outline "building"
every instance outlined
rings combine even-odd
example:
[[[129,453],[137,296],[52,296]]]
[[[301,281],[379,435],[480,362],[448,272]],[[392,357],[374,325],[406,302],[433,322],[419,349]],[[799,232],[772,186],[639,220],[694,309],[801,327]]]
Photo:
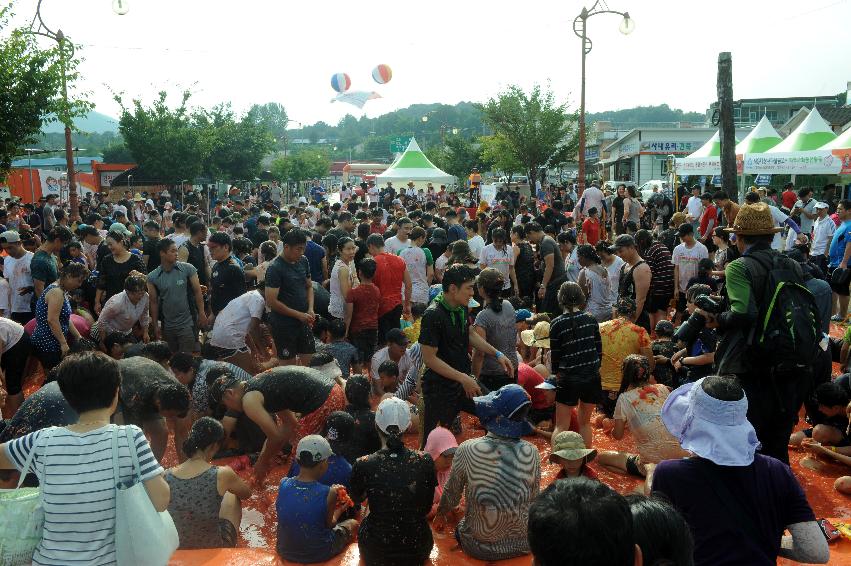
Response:
[[[607,156],[597,163],[602,180],[632,181],[640,185],[649,180],[664,180],[668,174],[668,156],[684,157],[696,151],[718,131],[715,127],[694,127],[689,124],[684,127],[644,127],[632,129],[611,143],[600,148]],[[739,141],[747,135],[750,128],[737,128],[736,136]]]
[[[39,158],[28,158],[16,159],[12,161],[12,168],[19,168],[23,169],[28,168],[48,170],[63,172],[67,171],[67,159],[63,156],[61,157]],[[93,156],[77,156],[75,153],[74,160],[74,167],[76,172],[92,172],[92,162],[101,160],[103,158],[99,155]]]
[[[846,85],[846,91],[836,95],[828,96],[777,98],[758,98],[734,100],[733,105],[734,120],[737,126],[752,126],[757,124],[764,114],[774,127],[779,129],[790,120],[794,118],[802,107],[812,108],[814,104],[819,111],[829,122],[832,110],[847,106],[849,102],[849,92],[851,92],[851,80]],[[718,107],[717,101],[712,103],[707,111],[707,121],[711,124]]]

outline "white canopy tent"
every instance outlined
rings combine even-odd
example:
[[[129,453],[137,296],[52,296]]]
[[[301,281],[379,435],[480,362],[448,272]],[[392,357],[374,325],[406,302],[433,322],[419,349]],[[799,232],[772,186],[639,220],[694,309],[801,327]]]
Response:
[[[418,189],[424,188],[428,182],[446,184],[455,183],[455,177],[434,166],[421,150],[416,141],[412,138],[405,152],[384,172],[376,176],[376,184],[382,185],[390,181],[399,188],[412,180]]]

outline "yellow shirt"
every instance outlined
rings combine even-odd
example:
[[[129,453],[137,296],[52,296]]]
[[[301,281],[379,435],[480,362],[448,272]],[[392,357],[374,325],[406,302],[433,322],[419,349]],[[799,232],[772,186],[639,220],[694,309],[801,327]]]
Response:
[[[600,370],[602,389],[609,391],[619,391],[622,378],[622,366],[624,358],[631,354],[640,354],[642,348],[650,348],[650,338],[645,329],[621,318],[600,323],[599,329],[601,337],[603,352]]]

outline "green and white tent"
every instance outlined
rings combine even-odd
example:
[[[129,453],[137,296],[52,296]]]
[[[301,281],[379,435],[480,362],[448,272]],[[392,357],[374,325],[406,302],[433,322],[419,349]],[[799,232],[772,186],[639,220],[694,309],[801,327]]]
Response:
[[[759,122],[749,134],[740,142],[736,145],[735,152],[738,155],[763,153],[773,148],[781,142],[782,138],[773,127],[767,117],[763,116]]]
[[[697,158],[716,157],[720,157],[720,131],[716,131],[716,133],[703,145],[691,154],[686,157],[688,158]]]
[[[771,154],[776,153],[788,153],[815,150],[834,140],[837,136],[831,129],[829,124],[822,118],[816,108],[813,108],[804,120],[788,137],[765,153]]]
[[[422,151],[413,137],[406,150],[386,171],[376,176],[376,185],[382,185],[389,181],[399,188],[405,185],[410,181],[414,182],[417,188],[425,188],[427,182],[447,184],[455,182],[455,177],[434,166]]]
[[[720,174],[720,156],[721,152],[720,131],[716,131],[716,133],[703,145],[691,154],[686,157],[675,159],[675,165],[678,175],[715,175]]]
[[[834,150],[847,149],[851,149],[851,128],[842,133],[832,141],[820,148],[822,150],[827,150],[829,151]]]

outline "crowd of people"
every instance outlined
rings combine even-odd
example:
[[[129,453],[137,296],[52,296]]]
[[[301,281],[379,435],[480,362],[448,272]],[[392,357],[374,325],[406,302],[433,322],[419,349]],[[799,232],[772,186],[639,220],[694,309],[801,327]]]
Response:
[[[33,564],[110,564],[116,561],[114,480],[142,482],[155,510],[169,510],[183,549],[237,546],[242,502],[263,486],[272,467],[289,466],[277,493],[277,553],[286,561],[310,563],[328,561],[356,540],[366,565],[423,565],[433,549],[433,532],[452,528],[461,551],[476,559],[493,561],[532,554],[537,565],[774,564],[778,556],[824,564],[830,555],[824,534],[789,464],[789,444],[808,451],[813,459],[851,464],[849,374],[833,379],[834,360],[846,371],[851,334],[832,340],[829,323],[846,321],[851,277],[851,200],[836,200],[830,186],[815,200],[812,189],[751,190],[740,205],[712,187],[662,187],[644,201],[624,183],[611,195],[594,183],[582,190],[546,185],[527,199],[515,188],[500,189],[493,203],[464,202],[444,187],[344,186],[332,205],[318,180],[307,195],[288,205],[268,186],[249,196],[230,195],[210,207],[186,201],[176,208],[162,196],[125,194],[120,201],[87,196],[74,220],[52,194],[35,206],[10,202],[0,214],[3,272],[0,284],[0,485],[11,497],[40,485],[44,519],[43,535],[33,549]],[[642,493],[624,496],[599,481],[595,467],[640,479]],[[635,449],[597,450],[594,439],[606,434],[617,444],[629,431]],[[222,457],[251,468],[253,484],[213,461]],[[172,441],[178,465],[166,470],[160,465]],[[558,469],[556,481],[542,487],[542,466]],[[851,477],[840,477],[836,491],[851,494]],[[543,462],[534,436],[552,446]],[[118,447],[113,465],[102,455],[111,443]],[[138,478],[122,458],[138,459]],[[795,430],[803,407],[808,426]]]

